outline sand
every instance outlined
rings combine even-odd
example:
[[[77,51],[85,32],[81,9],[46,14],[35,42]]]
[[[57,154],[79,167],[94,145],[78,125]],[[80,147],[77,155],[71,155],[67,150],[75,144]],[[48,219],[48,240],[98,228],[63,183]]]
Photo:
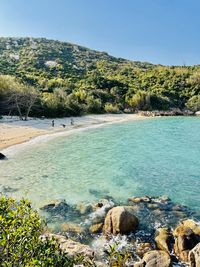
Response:
[[[62,135],[66,135],[74,133],[74,132],[90,128],[98,127],[107,124],[116,123],[126,121],[144,119],[144,117],[134,114],[105,114],[101,115],[90,115],[78,117],[73,117],[74,125],[71,125],[71,118],[60,118],[54,119],[55,126],[52,128],[52,119],[47,119],[29,118],[28,121],[22,121],[17,117],[12,117],[4,116],[0,121],[0,151],[3,151],[3,149],[19,144],[29,141],[35,141],[32,139],[40,139],[36,137],[50,137]],[[64,123],[65,127],[62,127]]]

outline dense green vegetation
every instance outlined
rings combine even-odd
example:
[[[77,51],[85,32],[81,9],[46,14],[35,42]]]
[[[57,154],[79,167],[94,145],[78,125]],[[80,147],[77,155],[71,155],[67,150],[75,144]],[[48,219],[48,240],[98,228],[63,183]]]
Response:
[[[59,266],[57,267],[66,266],[73,266],[74,260],[69,258],[66,254],[61,251],[58,244],[50,240],[41,240],[40,236],[44,230],[44,224],[40,218],[38,212],[32,209],[30,203],[26,200],[21,200],[20,202],[16,202],[14,199],[1,196],[0,200],[0,266],[7,266],[5,267],[14,266]]]
[[[199,110],[200,88],[200,66],[193,66],[189,67],[183,66],[178,67],[174,66],[169,67],[147,63],[137,62],[127,60],[113,57],[104,52],[99,52],[76,45],[67,43],[39,38],[35,39],[31,38],[0,38],[0,103],[1,107],[0,112],[6,114],[10,112],[20,114],[15,101],[10,104],[10,96],[19,92],[16,88],[23,92],[23,99],[27,99],[26,92],[33,92],[28,98],[32,100],[33,94],[37,96],[27,113],[36,116],[44,116],[49,117],[79,115],[87,113],[104,113],[133,112],[139,110],[167,110],[173,108],[183,109],[188,108],[194,111]],[[29,102],[25,108],[24,103],[20,103],[22,115],[26,118]]]

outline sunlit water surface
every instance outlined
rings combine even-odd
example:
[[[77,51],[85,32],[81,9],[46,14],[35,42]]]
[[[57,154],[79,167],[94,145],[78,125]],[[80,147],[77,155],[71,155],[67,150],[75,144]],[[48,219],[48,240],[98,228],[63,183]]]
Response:
[[[38,207],[54,199],[65,199],[69,203],[73,204],[81,201],[92,202],[109,195],[118,201],[125,201],[129,197],[133,196],[151,195],[155,196],[164,195],[171,197],[173,201],[186,205],[193,209],[200,210],[200,118],[174,117],[172,118],[155,118],[110,125],[77,133],[70,136],[56,138],[48,142],[38,143],[18,152],[8,160],[0,163],[0,183],[3,189],[10,187],[10,195],[17,197],[26,196]]]

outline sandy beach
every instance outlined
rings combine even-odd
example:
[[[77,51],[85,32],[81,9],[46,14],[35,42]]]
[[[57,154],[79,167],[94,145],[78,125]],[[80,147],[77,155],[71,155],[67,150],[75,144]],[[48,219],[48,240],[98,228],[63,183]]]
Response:
[[[144,119],[146,118],[135,114],[104,114],[102,115],[90,115],[78,117],[73,117],[74,125],[71,125],[71,118],[60,118],[54,119],[55,126],[52,128],[52,119],[45,119],[31,118],[27,121],[21,121],[18,117],[14,117],[4,116],[0,121],[0,150],[19,144],[32,140],[39,136],[54,136],[62,134],[71,134],[76,131],[82,129],[82,130],[95,127],[98,127],[105,124],[116,123],[126,121]]]

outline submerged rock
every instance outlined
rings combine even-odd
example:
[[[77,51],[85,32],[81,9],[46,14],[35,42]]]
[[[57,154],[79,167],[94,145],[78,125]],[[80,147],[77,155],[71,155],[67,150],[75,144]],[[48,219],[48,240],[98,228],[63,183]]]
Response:
[[[153,250],[146,253],[145,254],[141,262],[137,263],[134,264],[134,267],[170,267],[172,266],[172,262],[170,256],[167,252],[163,251]]]
[[[120,206],[112,208],[107,214],[104,223],[104,232],[106,235],[113,234],[115,235],[120,234],[127,234],[131,232],[131,231],[135,231],[137,229],[139,222],[138,218],[134,215],[134,212],[131,206]]]
[[[70,207],[66,202],[65,200],[57,200],[53,201],[47,204],[40,208],[42,210],[46,212],[48,212],[52,214],[57,214],[64,215],[68,212]]]
[[[64,232],[75,233],[79,234],[84,232],[84,228],[82,228],[79,224],[73,223],[66,223],[68,222],[64,223],[61,225],[61,231]]]
[[[15,188],[13,188],[9,186],[0,185],[0,192],[5,193],[3,194],[15,192],[19,190]]]

